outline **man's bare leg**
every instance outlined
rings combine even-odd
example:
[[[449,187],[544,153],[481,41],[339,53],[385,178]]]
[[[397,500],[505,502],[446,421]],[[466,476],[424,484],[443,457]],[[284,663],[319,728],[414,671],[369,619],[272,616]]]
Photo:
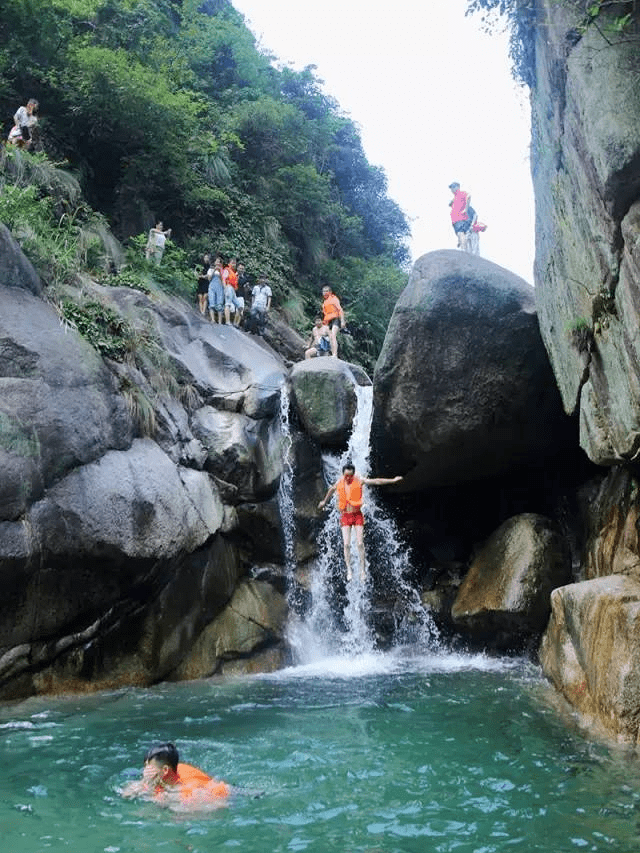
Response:
[[[363,535],[364,527],[360,525],[355,526],[356,542],[359,557],[360,567],[360,579],[364,582],[366,575],[364,540]]]
[[[344,552],[344,556],[347,572],[347,581],[350,581],[352,577],[351,564],[351,526],[344,526],[340,529],[342,530]]]
[[[330,342],[331,354],[333,357],[337,357],[338,347],[337,338],[337,334],[338,328],[334,323],[330,329]]]

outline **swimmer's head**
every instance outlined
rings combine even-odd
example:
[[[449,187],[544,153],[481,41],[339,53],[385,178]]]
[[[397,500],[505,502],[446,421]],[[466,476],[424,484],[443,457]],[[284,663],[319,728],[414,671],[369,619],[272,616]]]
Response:
[[[161,765],[166,765],[175,772],[179,762],[179,754],[177,749],[173,743],[165,743],[154,746],[150,749],[145,756],[144,761],[145,765],[151,762]]]

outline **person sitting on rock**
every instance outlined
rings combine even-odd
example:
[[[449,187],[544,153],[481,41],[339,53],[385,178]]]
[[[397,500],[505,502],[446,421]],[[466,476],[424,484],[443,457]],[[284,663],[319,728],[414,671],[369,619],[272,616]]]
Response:
[[[337,357],[338,350],[337,337],[338,330],[345,327],[345,316],[338,297],[334,294],[330,286],[326,285],[322,289],[323,302],[322,307],[324,324],[328,326],[330,335],[330,347],[332,356]]]
[[[231,792],[231,787],[224,782],[213,779],[198,768],[188,764],[180,763],[178,750],[172,742],[153,746],[145,755],[142,779],[131,783],[122,789],[122,796],[129,798],[138,797],[149,798],[167,805],[174,803],[180,803],[190,807],[204,806],[226,800]]]
[[[14,125],[9,133],[8,142],[11,144],[21,148],[30,148],[33,142],[34,133],[38,122],[37,115],[39,104],[36,99],[30,98],[26,106],[20,106],[14,115]]]
[[[310,339],[307,345],[308,347],[305,351],[305,359],[309,359],[318,356],[328,355],[330,351],[330,331],[324,322],[322,316],[316,316]]]
[[[337,491],[338,495],[338,508],[341,514],[340,522],[343,538],[344,556],[347,572],[347,581],[351,580],[352,575],[351,566],[351,530],[355,527],[356,535],[356,541],[360,565],[360,579],[364,582],[366,575],[365,553],[363,536],[364,518],[362,513],[363,499],[362,485],[387,485],[400,482],[404,477],[398,476],[391,478],[366,478],[356,476],[354,464],[348,463],[343,466],[343,476],[334,485],[330,486],[325,496],[318,504],[318,509],[323,509],[331,496]]]

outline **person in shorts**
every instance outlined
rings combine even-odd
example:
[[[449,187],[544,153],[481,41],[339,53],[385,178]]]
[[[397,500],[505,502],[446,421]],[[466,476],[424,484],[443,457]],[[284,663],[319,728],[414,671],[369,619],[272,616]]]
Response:
[[[322,316],[316,316],[310,339],[307,345],[308,347],[305,351],[305,359],[323,356],[330,354],[330,332],[328,327],[324,323]]]
[[[345,327],[345,316],[338,297],[334,294],[330,286],[326,285],[322,287],[322,294],[323,300],[322,307],[324,324],[329,328],[331,356],[337,357],[338,348],[337,339],[338,330]]]
[[[351,566],[351,531],[355,528],[356,543],[359,557],[360,569],[360,578],[363,582],[366,577],[365,551],[363,534],[364,526],[364,517],[362,513],[363,499],[363,485],[372,486],[388,485],[400,482],[403,478],[399,476],[391,478],[366,478],[357,476],[353,464],[348,463],[343,466],[341,478],[334,485],[330,486],[325,496],[318,504],[318,509],[323,509],[335,491],[338,496],[338,508],[341,514],[340,523],[343,538],[344,556],[347,572],[347,581],[351,580],[352,575]]]
[[[464,251],[468,249],[467,245],[471,224],[471,220],[468,213],[468,208],[470,204],[470,196],[467,192],[462,191],[458,182],[453,182],[448,186],[453,194],[453,198],[450,202],[452,226],[457,237],[458,241],[458,247]]]

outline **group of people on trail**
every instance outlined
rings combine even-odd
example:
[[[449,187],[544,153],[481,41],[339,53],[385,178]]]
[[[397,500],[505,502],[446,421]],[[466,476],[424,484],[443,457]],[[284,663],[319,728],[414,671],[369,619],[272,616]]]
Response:
[[[39,105],[38,101],[34,98],[30,98],[26,105],[20,106],[14,115],[13,120],[14,123],[9,133],[7,140],[8,144],[21,148],[28,149],[32,147],[36,140],[38,120],[37,116]]]
[[[462,190],[458,182],[453,182],[448,186],[454,196],[449,203],[452,226],[457,237],[458,243],[458,248],[469,253],[479,255],[479,235],[486,230],[487,226],[479,221],[476,212],[471,205],[471,198],[470,194]]]
[[[226,266],[220,256],[213,257],[206,252],[201,263],[196,269],[198,306],[202,316],[208,316],[212,323],[232,325],[260,335],[264,333],[272,298],[272,291],[266,277],[262,274],[258,276],[254,285],[252,285],[244,264],[231,256]],[[245,318],[245,310],[250,301],[250,311]]]

